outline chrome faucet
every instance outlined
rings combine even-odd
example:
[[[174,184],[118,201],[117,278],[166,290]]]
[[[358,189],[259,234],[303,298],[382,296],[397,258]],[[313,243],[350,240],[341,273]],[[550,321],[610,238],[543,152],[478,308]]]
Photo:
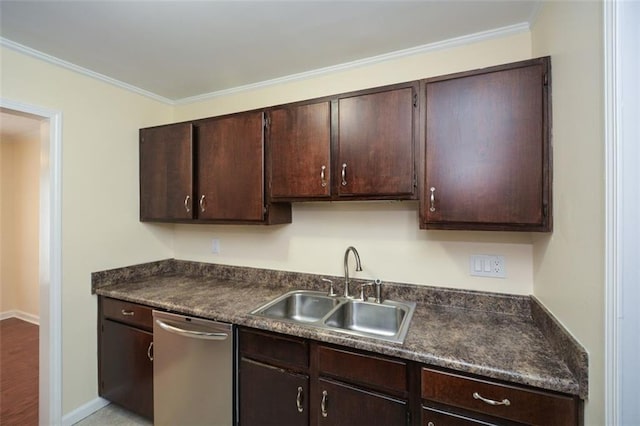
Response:
[[[361,263],[358,251],[352,246],[351,246],[346,249],[344,257],[344,266],[345,284],[344,297],[348,298],[350,297],[349,286],[349,270],[348,265],[349,253],[353,251],[356,261],[356,267],[355,271],[362,271]]]

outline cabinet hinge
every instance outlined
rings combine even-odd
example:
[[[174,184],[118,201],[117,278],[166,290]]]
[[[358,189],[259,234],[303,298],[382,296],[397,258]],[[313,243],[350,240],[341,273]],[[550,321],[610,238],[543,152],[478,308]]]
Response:
[[[263,209],[263,213],[266,217],[268,215],[269,207],[268,205],[264,205]]]
[[[411,425],[411,413],[412,412],[408,411],[406,413],[406,425],[409,426]]]
[[[543,206],[543,215],[544,217],[548,217],[548,206],[549,205],[545,204]]]
[[[263,124],[265,129],[267,129],[269,127],[271,119],[269,118],[271,117],[266,116],[264,120],[264,123]]]
[[[418,99],[418,95],[415,93],[414,92],[413,99],[413,104],[414,108],[417,108]]]
[[[544,73],[543,82],[544,86],[548,86],[548,73],[546,73],[548,72]]]

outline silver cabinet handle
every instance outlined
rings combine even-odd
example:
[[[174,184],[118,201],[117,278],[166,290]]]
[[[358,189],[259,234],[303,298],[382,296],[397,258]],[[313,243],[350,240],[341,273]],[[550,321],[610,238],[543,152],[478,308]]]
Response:
[[[342,169],[341,173],[342,183],[341,181],[342,186],[346,186],[347,185],[346,176],[346,172],[347,164],[345,163],[342,164]]]
[[[322,393],[321,407],[321,411],[322,417],[325,417],[325,419],[328,415],[327,408],[327,404],[328,394],[326,390],[325,389]]]
[[[474,399],[478,399],[490,405],[495,406],[501,405],[508,406],[511,404],[509,400],[505,398],[501,401],[497,401],[489,399],[487,399],[481,396],[478,392],[474,392],[473,395],[472,395]]]
[[[202,195],[199,201],[199,205],[202,213],[206,211],[206,204],[205,195]]]
[[[302,413],[303,411],[302,400],[303,402],[303,388],[299,386],[297,389],[297,393],[296,402],[297,409],[299,413]]]
[[[148,360],[153,361],[152,348],[153,350],[153,340],[149,345],[147,351]]]
[[[436,189],[435,187],[431,187],[430,190],[430,206],[429,211],[431,212],[435,212],[435,194],[434,194]]]
[[[427,424],[427,426],[434,426],[436,425],[432,422],[430,420]]]
[[[226,333],[206,332],[190,330],[182,329],[178,327],[173,326],[166,323],[161,320],[157,319],[156,322],[161,328],[169,332],[187,337],[209,340],[225,340],[230,336]]]
[[[325,177],[325,173],[326,167],[327,166],[323,165],[321,167],[321,175],[320,173],[321,181],[321,186],[326,188],[327,184]]]
[[[133,311],[122,309],[121,312],[122,315],[125,316],[134,316],[135,314],[135,312]]]
[[[187,213],[188,213],[191,211],[190,202],[190,195],[187,195],[185,198],[184,202],[184,206]]]

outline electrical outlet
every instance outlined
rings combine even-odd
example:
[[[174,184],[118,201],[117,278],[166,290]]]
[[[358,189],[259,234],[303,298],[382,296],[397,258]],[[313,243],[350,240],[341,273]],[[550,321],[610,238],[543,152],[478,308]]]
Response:
[[[470,255],[470,275],[483,277],[506,278],[506,265],[504,256],[494,255]]]
[[[212,241],[211,250],[213,254],[219,254],[220,252],[220,240],[216,238],[215,237]]]

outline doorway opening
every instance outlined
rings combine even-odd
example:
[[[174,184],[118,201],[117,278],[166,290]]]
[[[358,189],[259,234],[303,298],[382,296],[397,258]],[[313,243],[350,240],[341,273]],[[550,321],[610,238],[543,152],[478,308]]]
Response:
[[[29,406],[28,410],[35,415],[38,424],[57,425],[61,423],[61,208],[61,124],[62,116],[59,112],[0,98],[0,116],[3,138],[1,155],[10,157],[2,159],[2,164],[14,174],[2,172],[2,195],[10,195],[2,200],[0,219],[2,226],[2,246],[0,254],[0,269],[2,273],[2,301],[0,313],[23,324],[39,323],[37,343],[37,406]],[[36,126],[36,136],[32,135],[23,139],[17,133],[6,137],[5,133],[17,126]],[[11,176],[11,180],[4,181],[5,176]],[[6,291],[5,285],[12,287]]]

